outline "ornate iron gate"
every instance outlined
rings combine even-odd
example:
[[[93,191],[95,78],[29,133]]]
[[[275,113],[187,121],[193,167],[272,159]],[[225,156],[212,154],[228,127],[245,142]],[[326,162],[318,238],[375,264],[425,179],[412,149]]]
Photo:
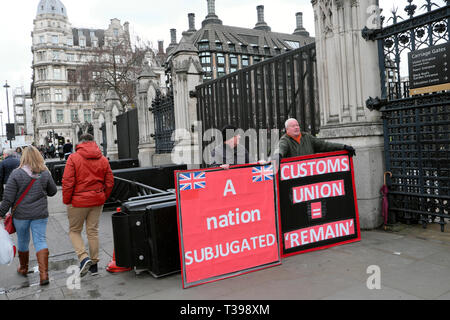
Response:
[[[205,83],[196,88],[197,104],[197,115],[202,124],[202,134],[209,129],[220,129],[226,125],[231,124],[243,130],[254,129],[258,132],[262,129],[270,130],[274,129],[283,130],[285,121],[289,118],[297,118],[302,129],[316,135],[320,124],[319,113],[315,111],[318,105],[316,75],[316,56],[315,43],[308,45],[242,69],[230,74]],[[270,150],[271,143],[269,135],[268,139],[259,137],[256,143],[258,155],[261,155],[260,149]],[[265,142],[269,145],[262,146]]]
[[[156,95],[156,96],[152,103],[152,107],[150,110],[154,113],[155,132],[154,136],[156,144],[156,154],[170,153],[172,151],[174,144],[172,137],[172,135],[175,130],[174,100],[173,94],[170,90],[164,97],[158,89]]]
[[[409,18],[400,22],[396,9],[392,13],[392,25],[374,30],[364,29],[363,36],[368,40],[378,41],[382,95],[381,99],[369,99],[367,108],[381,110],[384,128],[386,170],[393,174],[388,180],[389,190],[389,212],[392,222],[398,220],[408,223],[421,222],[424,227],[433,222],[440,223],[442,232],[449,218],[450,194],[450,95],[448,91],[410,96],[409,83],[406,76],[410,73],[404,71],[404,62],[407,62],[407,53],[449,42],[450,16],[449,0],[447,5],[433,10],[436,4],[429,0],[422,1],[423,6],[419,7],[414,0],[409,0],[405,10]],[[416,15],[418,9],[426,11]]]

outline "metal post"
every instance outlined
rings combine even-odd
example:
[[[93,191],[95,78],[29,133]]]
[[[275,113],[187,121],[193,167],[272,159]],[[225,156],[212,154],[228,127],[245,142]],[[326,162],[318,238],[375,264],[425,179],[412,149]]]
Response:
[[[6,83],[4,86],[5,90],[6,88],[7,105],[8,125],[10,122],[9,105],[8,88],[9,88],[11,87],[7,84],[7,80]],[[10,140],[9,139],[10,143],[10,147],[12,150],[12,141]]]

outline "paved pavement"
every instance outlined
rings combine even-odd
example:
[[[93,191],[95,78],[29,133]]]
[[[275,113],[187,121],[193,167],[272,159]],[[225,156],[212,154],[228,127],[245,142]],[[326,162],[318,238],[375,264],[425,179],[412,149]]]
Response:
[[[355,299],[450,299],[450,224],[442,234],[438,225],[430,225],[426,230],[419,226],[398,225],[392,230],[387,232],[380,230],[362,232],[362,242],[355,243],[295,256],[283,259],[283,265],[233,278],[188,289],[182,289],[181,275],[177,274],[158,279],[153,278],[148,272],[137,274],[133,271],[117,274],[110,274],[105,269],[113,254],[113,246],[111,220],[112,211],[102,213],[100,226],[100,275],[83,277],[78,290],[71,278],[70,266],[78,263],[68,236],[68,224],[64,205],[61,200],[61,189],[57,195],[49,200],[49,206],[51,211],[47,234],[50,253],[50,285],[45,287],[38,286],[39,276],[37,272],[29,275],[27,279],[19,276],[16,272],[18,261],[17,257],[10,266],[0,266],[0,300],[143,300],[212,300],[240,300]],[[373,270],[378,270],[380,275],[380,289],[368,289],[367,282],[375,285]],[[31,244],[31,256],[30,269],[37,271],[33,248]]]

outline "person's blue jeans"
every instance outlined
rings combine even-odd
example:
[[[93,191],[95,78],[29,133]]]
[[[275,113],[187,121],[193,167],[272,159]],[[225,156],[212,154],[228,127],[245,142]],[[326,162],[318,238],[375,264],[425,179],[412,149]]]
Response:
[[[35,251],[38,252],[44,249],[48,249],[46,238],[46,230],[48,221],[48,217],[44,219],[32,220],[23,220],[13,219],[14,225],[15,226],[18,240],[18,251],[23,252],[29,252],[30,234],[30,229],[32,234]]]

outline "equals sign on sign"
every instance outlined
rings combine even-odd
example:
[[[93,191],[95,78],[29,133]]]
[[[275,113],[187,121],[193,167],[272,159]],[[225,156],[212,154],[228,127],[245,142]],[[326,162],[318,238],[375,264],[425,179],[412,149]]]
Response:
[[[316,203],[311,203],[311,219],[318,219],[322,218],[322,203],[320,202],[314,202]]]

